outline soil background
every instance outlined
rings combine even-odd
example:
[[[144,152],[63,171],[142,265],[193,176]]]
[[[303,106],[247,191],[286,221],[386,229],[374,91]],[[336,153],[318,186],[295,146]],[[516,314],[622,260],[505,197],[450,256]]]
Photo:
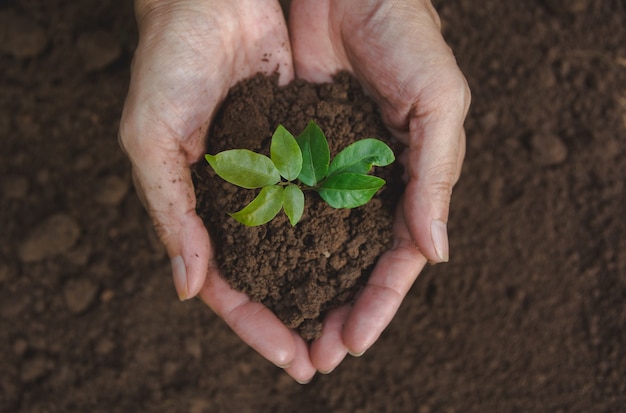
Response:
[[[0,329],[0,412],[14,412],[624,412],[626,404],[626,192],[626,4],[623,0],[502,2],[494,0],[436,0],[446,36],[473,91],[473,104],[467,119],[468,150],[462,177],[454,192],[449,224],[451,263],[426,268],[416,282],[393,321],[375,345],[362,358],[348,358],[331,374],[302,387],[247,347],[200,301],[179,303],[171,281],[169,263],[132,188],[128,163],[116,142],[118,122],[128,82],[129,65],[137,35],[130,1],[0,1]]]

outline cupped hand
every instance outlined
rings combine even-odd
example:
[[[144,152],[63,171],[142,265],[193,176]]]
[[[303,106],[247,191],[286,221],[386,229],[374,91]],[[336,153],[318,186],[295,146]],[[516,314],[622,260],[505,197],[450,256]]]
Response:
[[[343,70],[353,73],[379,106],[386,126],[407,147],[400,159],[404,162],[407,178],[406,189],[396,215],[393,247],[381,256],[366,286],[353,307],[344,307],[331,312],[326,318],[321,338],[311,345],[311,357],[315,367],[324,372],[330,371],[349,353],[359,356],[371,346],[391,320],[409,289],[427,261],[435,263],[448,261],[447,220],[452,189],[459,176],[465,151],[465,136],[463,125],[470,101],[469,88],[441,34],[440,19],[429,0],[294,0],[291,4],[289,24],[296,76],[315,82],[330,81],[333,74]]]
[[[135,6],[140,36],[131,71],[131,79],[120,125],[120,144],[131,160],[136,188],[153,221],[159,237],[163,242],[171,259],[174,282],[180,298],[187,299],[198,294],[247,343],[270,361],[285,368],[297,381],[305,382],[316,372],[310,361],[306,342],[285,327],[265,306],[250,301],[245,294],[232,290],[220,276],[216,267],[210,238],[205,227],[195,211],[196,202],[189,166],[203,155],[208,127],[219,104],[234,84],[259,72],[272,73],[278,69],[281,83],[286,83],[293,78],[292,60],[286,26],[281,8],[275,0],[183,0],[175,1],[137,0]]]

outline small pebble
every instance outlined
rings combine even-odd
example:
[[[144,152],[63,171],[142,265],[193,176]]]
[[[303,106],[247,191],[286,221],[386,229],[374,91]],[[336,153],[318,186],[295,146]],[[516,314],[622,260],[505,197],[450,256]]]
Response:
[[[42,53],[48,43],[48,39],[45,30],[33,20],[29,17],[17,14],[13,9],[0,10],[0,51],[18,58],[32,58],[37,56]]]
[[[91,280],[84,278],[74,279],[68,281],[65,285],[63,291],[66,305],[70,312],[77,314],[83,313],[85,311],[94,303],[99,289],[98,285]]]
[[[29,183],[27,178],[23,176],[17,175],[12,175],[5,177],[3,184],[3,190],[4,196],[8,199],[19,199],[23,198],[28,193],[29,187]]]
[[[198,339],[194,338],[189,338],[185,340],[185,349],[187,353],[197,360],[201,359],[202,355],[202,345],[200,341]]]
[[[111,301],[115,296],[115,292],[113,290],[109,289],[105,290],[100,294],[100,301],[103,303],[107,303]]]
[[[99,183],[95,198],[97,202],[103,205],[116,206],[120,204],[128,192],[130,186],[128,182],[117,176],[108,176]]]
[[[566,145],[558,136],[551,134],[536,134],[531,138],[532,156],[534,161],[543,166],[553,166],[561,164],[566,161],[568,154],[568,150]]]
[[[499,115],[497,111],[493,110],[483,115],[480,119],[480,124],[485,134],[489,134],[498,126],[499,122]]]
[[[88,263],[92,253],[92,246],[87,243],[81,243],[65,253],[65,257],[68,261],[77,266],[83,266]]]
[[[87,72],[91,72],[103,69],[115,61],[120,57],[122,49],[119,41],[110,33],[103,30],[94,30],[86,32],[80,34],[77,40],[76,46],[82,58],[84,67]]]
[[[28,349],[28,344],[26,340],[20,338],[16,340],[13,344],[13,350],[15,355],[19,357],[21,357],[25,354]]]
[[[22,314],[27,308],[31,302],[31,297],[23,297],[6,292],[2,295],[0,295],[0,317],[5,319],[12,320],[19,320]]]
[[[331,257],[329,262],[331,267],[335,270],[339,270],[345,266],[347,262],[347,259],[343,255],[341,256],[336,254]]]
[[[115,343],[111,340],[107,338],[102,338],[97,344],[95,349],[97,354],[102,355],[107,355],[111,353],[115,348]]]
[[[47,374],[52,369],[53,365],[52,361],[46,357],[42,355],[38,355],[24,361],[22,365],[21,374],[21,380],[26,383],[33,382],[41,378]]]
[[[48,169],[42,168],[37,172],[36,179],[37,183],[41,185],[45,185],[49,183],[50,181],[50,172]]]
[[[22,243],[19,249],[18,254],[22,262],[35,262],[64,253],[73,247],[80,235],[80,228],[75,219],[68,215],[63,213],[59,213],[48,218],[36,226]]]

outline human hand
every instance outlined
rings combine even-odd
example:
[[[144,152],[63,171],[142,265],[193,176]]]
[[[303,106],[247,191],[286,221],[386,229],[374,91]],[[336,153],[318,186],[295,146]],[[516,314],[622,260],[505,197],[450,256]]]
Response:
[[[281,83],[287,83],[294,77],[287,30],[281,8],[275,0],[178,0],[137,0],[135,6],[140,36],[132,67],[129,89],[120,125],[120,144],[131,160],[136,188],[153,221],[159,237],[164,244],[171,259],[175,286],[181,300],[198,295],[246,342],[271,362],[286,368],[287,372],[300,382],[308,381],[316,371],[310,362],[307,344],[293,332],[289,330],[262,304],[251,302],[245,294],[232,290],[219,274],[214,258],[211,241],[205,227],[195,211],[196,202],[189,166],[204,154],[207,130],[217,107],[234,84],[259,72],[272,73],[278,68]]]
[[[452,189],[459,176],[465,151],[465,136],[463,124],[470,102],[469,88],[441,34],[439,17],[429,0],[332,0],[294,0],[291,4],[289,23],[296,75],[313,82],[330,81],[332,75],[343,69],[353,73],[379,106],[385,126],[408,148],[400,158],[404,164],[408,180],[404,196],[399,205],[394,224],[394,243],[392,248],[381,256],[365,288],[352,308],[344,307],[330,312],[325,320],[321,338],[311,345],[311,360],[318,371],[329,372],[348,354],[360,355],[373,344],[391,320],[409,289],[428,260],[435,263],[448,261],[448,242],[446,226]]]

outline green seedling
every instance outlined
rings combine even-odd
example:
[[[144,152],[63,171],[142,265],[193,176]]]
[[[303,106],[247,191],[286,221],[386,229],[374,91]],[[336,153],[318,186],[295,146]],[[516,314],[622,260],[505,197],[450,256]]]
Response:
[[[368,174],[373,166],[387,166],[395,160],[393,152],[386,144],[379,140],[371,138],[360,140],[350,145],[337,154],[331,161],[328,143],[324,133],[312,120],[300,135],[296,138],[280,124],[272,136],[270,147],[270,157],[244,149],[226,150],[215,155],[205,154],[207,162],[221,178],[235,185],[249,189],[261,189],[259,193],[249,204],[239,211],[228,214],[243,224],[249,226],[262,225],[272,220],[283,208],[291,224],[295,226],[301,219],[304,209],[304,191],[311,190],[317,192],[324,201],[334,208],[355,208],[368,202],[385,183],[383,179]]]

